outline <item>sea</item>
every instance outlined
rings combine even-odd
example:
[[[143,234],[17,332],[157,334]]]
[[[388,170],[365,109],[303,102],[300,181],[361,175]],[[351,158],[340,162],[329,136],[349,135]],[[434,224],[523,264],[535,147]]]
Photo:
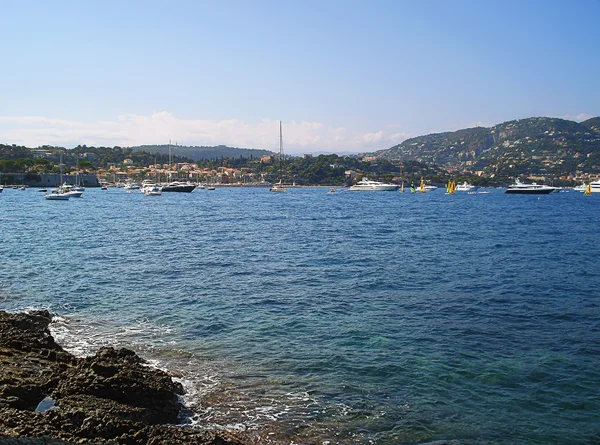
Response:
[[[231,431],[264,444],[415,444],[455,440],[464,445],[600,444],[600,194],[588,196],[573,191],[548,195],[506,195],[502,189],[447,195],[443,189],[425,193],[329,191],[329,188],[289,188],[287,193],[271,193],[265,188],[222,188],[149,196],[117,189],[87,189],[82,198],[48,202],[37,189],[7,190],[0,194],[0,309],[13,312],[45,308],[57,314],[51,332],[67,350],[84,357],[102,346],[130,347],[155,366],[168,371],[185,386],[186,413],[181,422],[195,428]]]

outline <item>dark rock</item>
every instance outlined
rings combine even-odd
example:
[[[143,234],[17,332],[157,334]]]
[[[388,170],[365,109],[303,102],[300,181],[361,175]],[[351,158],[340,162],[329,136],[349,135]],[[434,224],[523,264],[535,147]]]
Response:
[[[28,314],[11,314],[0,311],[0,445],[7,444],[57,445],[66,444],[111,444],[130,445],[155,444],[242,445],[241,441],[228,434],[200,432],[176,425],[182,407],[177,396],[183,393],[183,388],[164,372],[150,367],[133,351],[126,349],[102,348],[92,357],[76,358],[56,344],[48,329],[52,315],[47,311],[39,311]],[[49,410],[43,402],[53,401]]]

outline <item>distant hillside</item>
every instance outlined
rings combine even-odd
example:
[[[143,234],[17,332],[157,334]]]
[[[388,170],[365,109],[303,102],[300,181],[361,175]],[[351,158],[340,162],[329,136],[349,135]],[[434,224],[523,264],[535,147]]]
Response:
[[[498,175],[543,174],[562,175],[579,172],[600,172],[600,116],[580,123],[556,118],[537,117],[506,122],[490,128],[479,127],[444,133],[432,134],[409,139],[396,146],[373,153],[376,157],[388,160],[416,160],[445,168],[473,172],[479,171],[491,176]]]
[[[265,155],[269,155],[273,152],[266,150],[238,148],[230,147],[222,145],[218,146],[190,146],[172,145],[171,147],[173,156],[177,156],[186,157],[197,161],[205,159],[228,158],[236,158],[243,157],[248,158],[252,157],[256,158]],[[169,145],[143,145],[141,146],[128,147],[135,151],[144,151],[150,153],[160,153],[165,154],[169,152]]]

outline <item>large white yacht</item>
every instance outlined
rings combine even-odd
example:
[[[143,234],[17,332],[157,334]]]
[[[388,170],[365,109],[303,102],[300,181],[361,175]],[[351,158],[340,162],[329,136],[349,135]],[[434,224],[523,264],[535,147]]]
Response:
[[[509,186],[505,193],[508,194],[548,194],[553,192],[558,189],[554,187],[544,185],[536,184],[538,183],[526,184],[522,183],[517,179],[513,185]]]
[[[477,188],[476,186],[469,184],[466,181],[461,184],[456,185],[455,189],[454,190],[455,192],[462,191],[471,192],[476,190]]]
[[[590,182],[590,192],[594,193],[595,191],[596,193],[600,192],[600,179],[595,181]]]
[[[370,180],[366,178],[364,178],[354,185],[349,188],[350,191],[397,191],[399,188],[399,186],[394,184],[387,184],[382,182],[374,181]]]

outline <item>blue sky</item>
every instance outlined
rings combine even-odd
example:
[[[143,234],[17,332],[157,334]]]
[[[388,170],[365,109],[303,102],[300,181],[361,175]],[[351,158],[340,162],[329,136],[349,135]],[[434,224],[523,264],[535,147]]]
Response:
[[[278,120],[282,120],[286,153],[361,152],[387,148],[413,136],[535,116],[551,116],[577,120],[600,115],[600,0],[547,1],[440,1],[436,0],[392,1],[199,1],[0,1],[0,61],[0,142],[36,146],[44,144],[72,147],[80,144],[118,146],[167,143],[169,139],[185,145],[226,145],[278,150]]]

